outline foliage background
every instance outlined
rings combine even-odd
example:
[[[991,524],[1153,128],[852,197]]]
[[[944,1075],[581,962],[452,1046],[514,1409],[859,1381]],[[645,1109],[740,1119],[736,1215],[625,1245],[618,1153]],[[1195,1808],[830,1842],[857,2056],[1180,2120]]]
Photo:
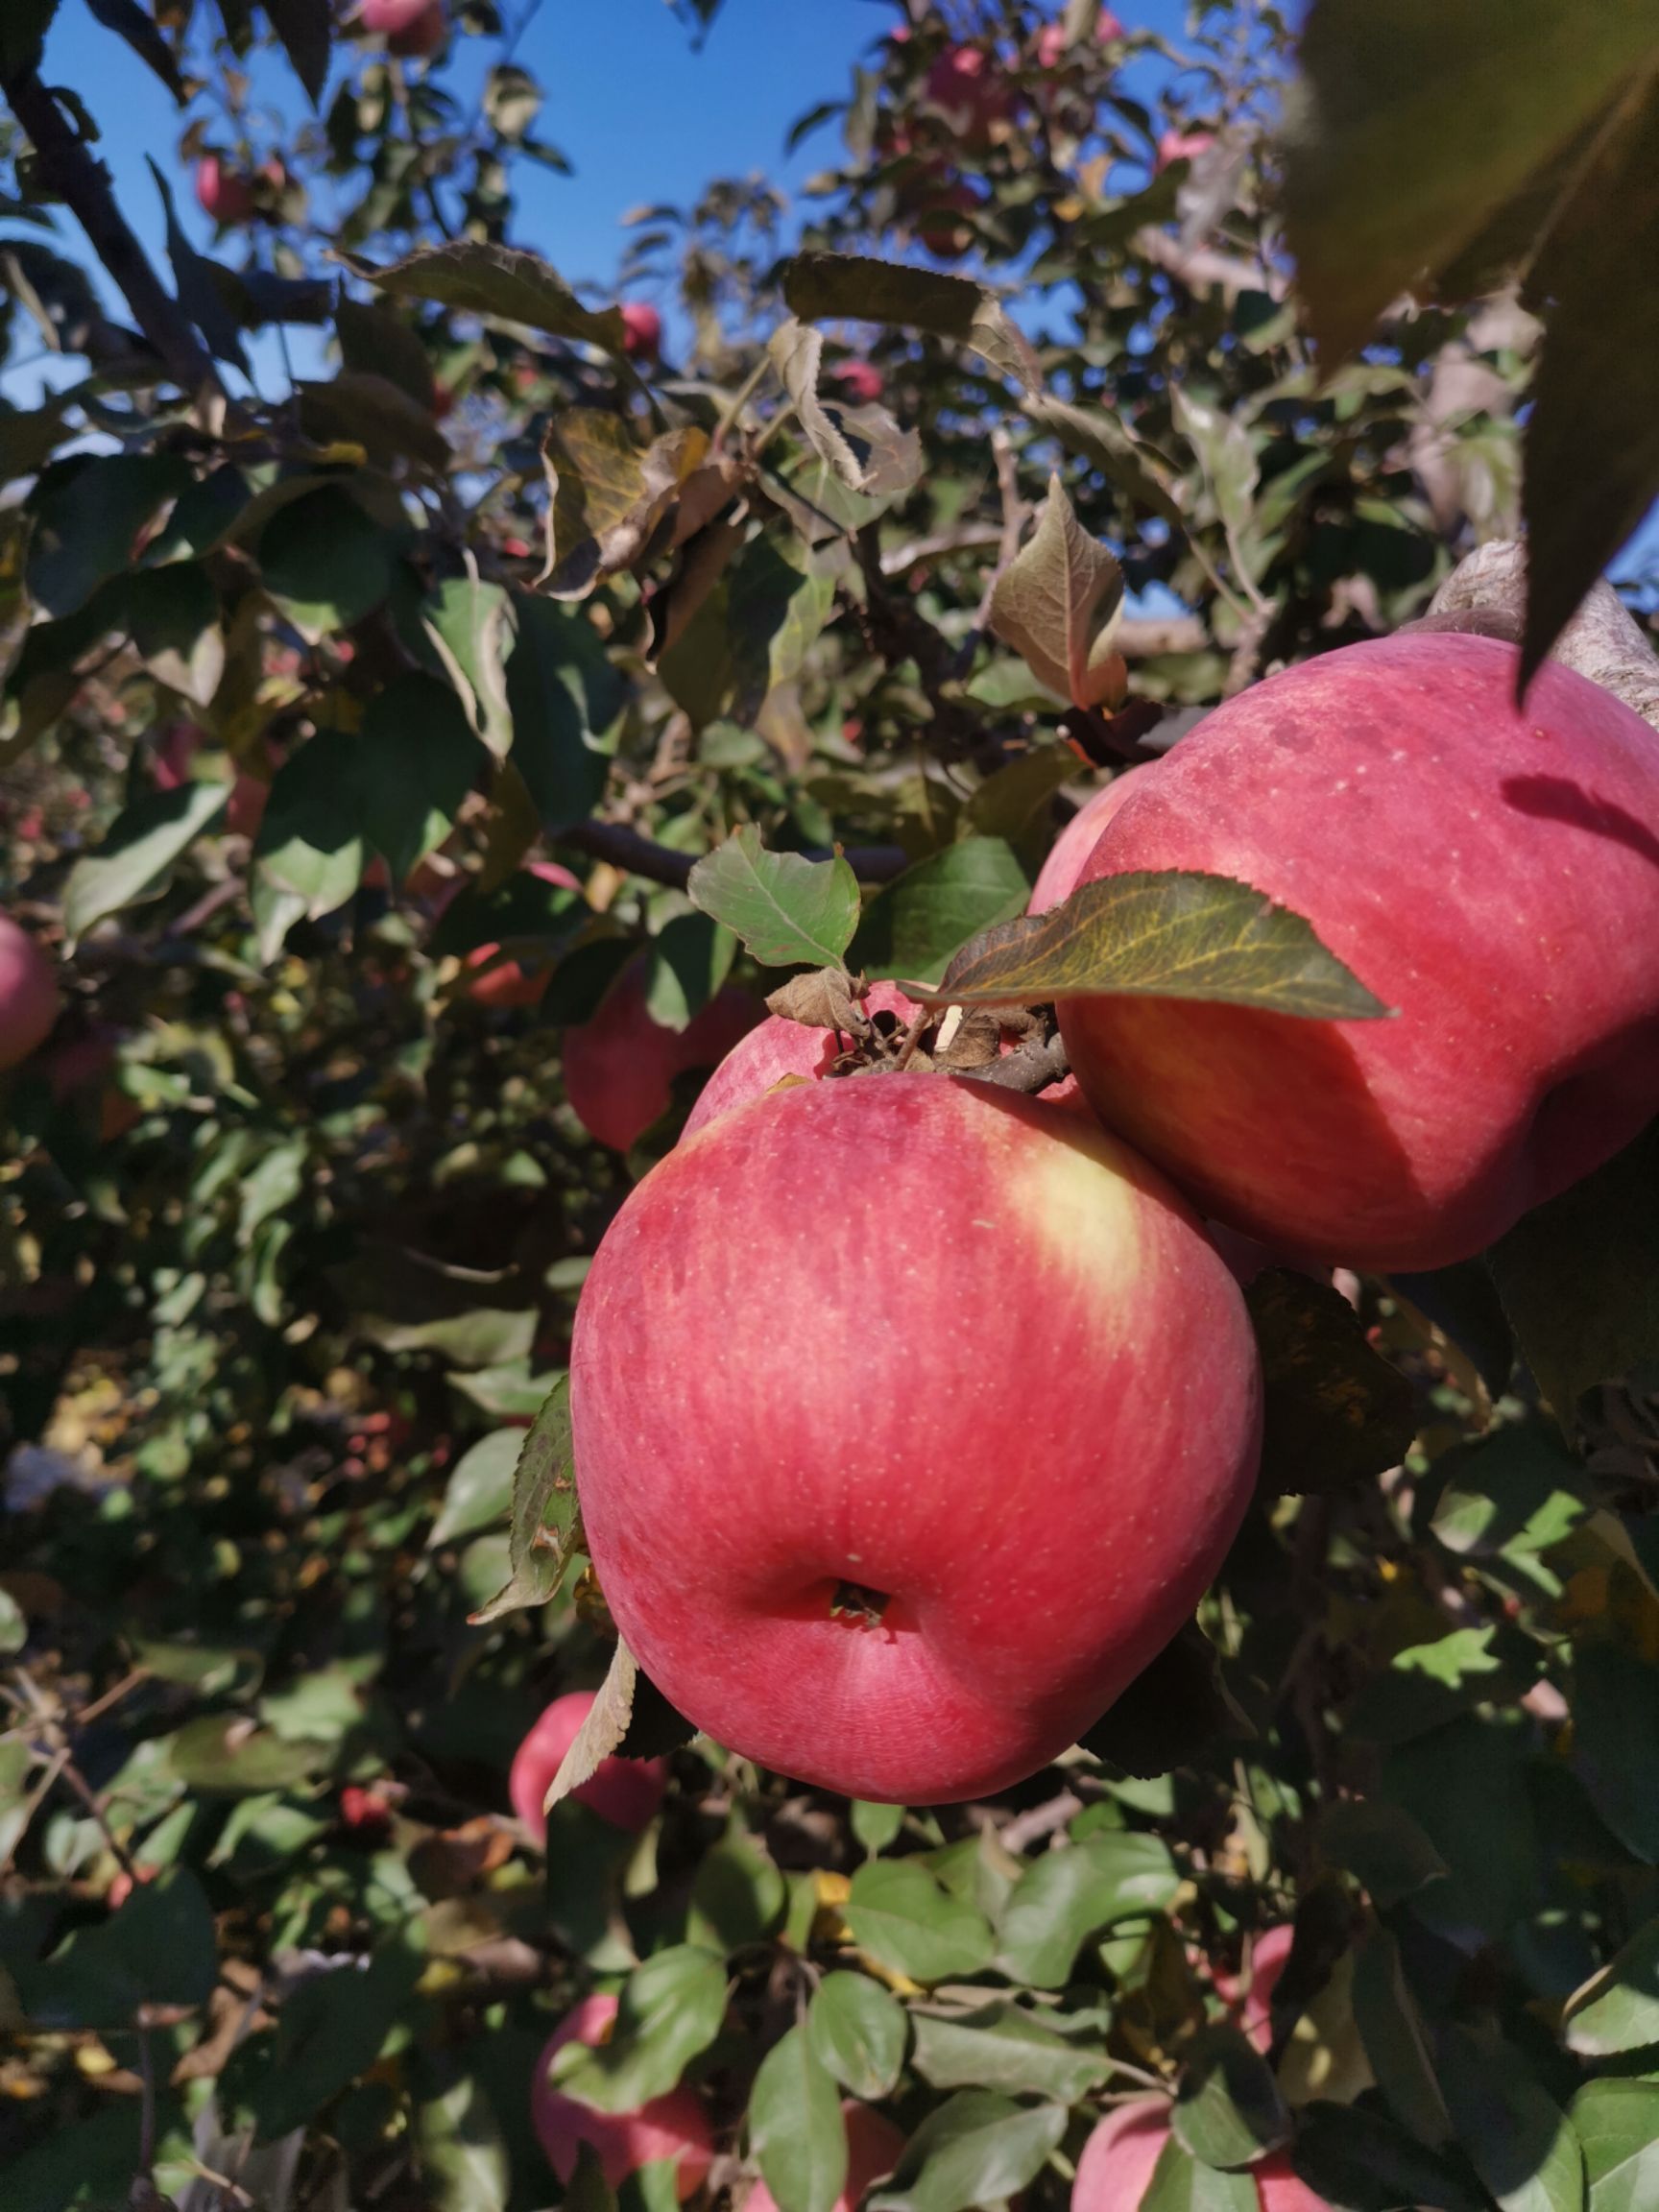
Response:
[[[180,68],[180,149],[284,164],[210,256],[172,233],[161,320],[135,334],[20,130],[4,122],[8,357],[60,348],[49,397],[0,408],[3,903],[66,953],[69,1006],[51,1049],[6,1086],[0,1233],[6,1470],[0,1523],[0,2148],[7,2212],[121,2204],[140,2176],[179,2204],[533,2212],[558,2196],[527,2124],[536,2054],[575,1994],[651,1967],[675,2002],[621,2049],[633,2083],[696,2082],[729,2153],[715,2186],[742,2191],[757,2070],[796,2025],[912,2137],[894,2212],[1062,2202],[1086,2133],[1112,2097],[1180,2082],[1183,2148],[1160,2178],[1157,2211],[1253,2203],[1236,2151],[1282,2139],[1333,2203],[1636,2212],[1659,2190],[1659,1538],[1654,1529],[1651,1151],[1642,1147],[1481,1268],[1358,1287],[1361,1315],[1281,1278],[1257,1301],[1277,1411],[1264,1492],[1201,1623],[1095,1743],[994,1806],[903,1813],[828,1800],[698,1743],[678,1747],[664,1815],[636,1843],[566,1803],[541,1855],[506,1813],[507,1762],[541,1704],[606,1671],[604,1608],[572,1572],[547,1602],[469,1624],[510,1577],[508,1517],[522,1433],[561,1370],[587,1256],[673,1118],[624,1160],[589,1141],[562,1092],[561,1044],[642,950],[654,1016],[681,1029],[724,980],[766,980],[685,890],[690,863],[746,822],[775,850],[852,849],[868,887],[855,957],[914,977],[1013,911],[1068,806],[1266,668],[1407,620],[1465,550],[1518,527],[1519,428],[1540,325],[1509,290],[1402,308],[1323,382],[1290,294],[1274,122],[1290,43],[1273,7],[1206,6],[1177,47],[1146,32],[1040,62],[1030,7],[926,8],[826,95],[813,190],[789,211],[752,179],[640,219],[619,278],[673,297],[674,358],[646,399],[604,303],[486,250],[514,241],[516,182],[579,94],[481,0],[429,70],[284,6],[98,10],[109,71]],[[988,588],[1057,469],[1086,531],[1115,548],[1132,594],[1122,710],[1058,700],[987,627]],[[839,404],[862,486],[766,365],[765,342],[822,279],[780,258],[802,244],[986,279],[1015,301],[989,360],[912,278],[859,280],[886,323],[826,321],[830,356],[877,366],[882,414]],[[997,41],[1009,105],[975,129],[927,93],[950,36]],[[1262,2057],[1234,2027],[1255,1942],[1292,1926]],[[552,976],[532,1009],[478,1004],[463,960],[487,944]],[[24,118],[44,0],[0,25],[0,82]],[[449,237],[460,279],[378,288],[358,273]],[[814,2143],[835,2128],[808,2066],[773,2126]],[[1157,164],[1166,132],[1210,135],[1194,159]],[[1365,1407],[1357,1435],[1329,1419],[1338,1382]],[[548,547],[547,440],[564,502]],[[276,330],[302,374],[265,375]]]

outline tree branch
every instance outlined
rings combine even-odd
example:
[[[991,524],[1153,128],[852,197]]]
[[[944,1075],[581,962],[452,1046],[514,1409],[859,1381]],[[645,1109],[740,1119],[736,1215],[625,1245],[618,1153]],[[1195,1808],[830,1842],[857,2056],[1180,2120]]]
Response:
[[[696,857],[649,839],[627,826],[591,820],[561,832],[555,841],[644,878],[684,889]],[[890,880],[909,865],[908,857],[899,846],[847,847],[843,854],[861,882],[878,883]],[[807,857],[821,859],[831,857],[827,850],[808,849]]]
[[[0,83],[0,87],[36,153],[41,180],[73,212],[102,263],[123,294],[142,333],[181,386],[190,394],[217,383],[214,366],[179,303],[166,290],[116,204],[107,169],[76,133],[36,69],[27,67]]]

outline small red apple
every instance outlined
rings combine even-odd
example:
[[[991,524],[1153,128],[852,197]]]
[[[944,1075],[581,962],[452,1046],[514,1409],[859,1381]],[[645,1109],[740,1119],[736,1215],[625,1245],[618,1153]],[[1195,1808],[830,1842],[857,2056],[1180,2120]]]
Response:
[[[831,2208],[831,2212],[855,2212],[873,2184],[894,2172],[906,2145],[903,2132],[876,2108],[849,2098],[841,2102],[848,2141],[848,2168],[846,2180]],[[763,2180],[757,2180],[742,2200],[738,2212],[778,2212],[776,2201]]]
[[[229,165],[225,156],[208,150],[198,160],[195,172],[195,195],[204,212],[221,228],[238,227],[252,220],[256,210],[252,182],[245,174]]]
[[[54,963],[32,936],[9,917],[0,914],[0,1070],[13,1068],[29,1057],[45,1039],[55,1023],[62,1001]]]
[[[1202,131],[1185,132],[1172,128],[1164,132],[1158,142],[1155,159],[1155,173],[1160,173],[1179,160],[1195,161],[1214,144],[1214,133]]]
[[[661,1163],[634,1190],[603,1239],[578,1306],[570,1360],[574,1457],[589,1550],[611,1611],[642,1667],[678,1709],[731,1748],[782,1773],[859,1798],[925,1804],[991,1794],[1034,1772],[1072,1743],[1179,1628],[1221,1560],[1250,1499],[1259,1451],[1260,1366],[1239,1291],[1180,1197],[1128,1150],[1089,1120],[959,1076],[886,1073],[790,1086],[731,1110]],[[670,1531],[688,1526],[709,1533],[692,1575]],[[1014,1332],[1011,1310],[1041,1318]]]
[[[345,1785],[340,1791],[340,1814],[343,1826],[359,1838],[373,1839],[389,1831],[392,1821],[392,1807],[384,1797],[358,1785]]]
[[[386,36],[389,52],[403,58],[426,58],[443,44],[447,29],[444,0],[359,0],[358,20],[365,31]]]
[[[649,962],[639,957],[624,969],[591,1020],[565,1031],[563,1059],[566,1096],[580,1122],[596,1141],[623,1153],[668,1110],[674,1078],[685,1070],[716,1065],[736,1041],[762,1019],[762,1010],[748,993],[730,985],[700,1010],[683,1032],[657,1023],[648,1011]]]
[[[661,350],[662,324],[659,311],[648,302],[630,301],[622,303],[620,311],[624,333],[623,344],[625,353],[632,359],[656,359]]]
[[[938,111],[952,132],[971,150],[982,152],[990,145],[997,127],[1008,119],[1012,105],[1007,87],[998,74],[996,57],[979,47],[961,45],[949,48],[930,67],[925,80],[923,97],[926,104]]]
[[[1240,879],[1301,916],[1388,1009],[1388,1019],[1325,1022],[1236,1006],[1117,996],[1068,1000],[1058,1011],[1070,1063],[1095,1110],[1220,1219],[1278,1250],[1374,1271],[1428,1269],[1474,1257],[1529,1209],[1585,1175],[1632,1139],[1659,1109],[1659,748],[1642,717],[1586,678],[1549,662],[1515,708],[1516,650],[1485,637],[1411,633],[1340,649],[1268,679],[1211,713],[1136,785],[1085,864],[1082,878],[1178,868]]]
[[[606,2182],[613,2189],[643,2166],[671,2158],[677,2160],[676,2193],[684,2201],[703,2184],[712,2160],[712,2136],[699,2101],[692,2090],[679,2086],[631,2113],[616,2114],[598,2110],[553,2086],[546,2074],[554,2056],[572,2040],[596,2048],[608,2039],[619,2006],[615,1995],[595,1992],[583,2000],[568,2014],[544,2048],[532,2089],[532,2124],[554,2173],[563,2185],[571,2181],[581,2144],[589,2144],[597,2154]]]
[[[546,1816],[543,1808],[547,1791],[594,1701],[592,1692],[576,1691],[558,1697],[542,1713],[522,1740],[510,1768],[509,1792],[516,1814],[541,1844],[546,1840]],[[667,1768],[664,1760],[607,1757],[589,1780],[570,1793],[611,1824],[631,1834],[643,1830],[655,1816],[667,1786]]]
[[[986,204],[985,196],[961,178],[922,185],[913,196],[918,210],[917,234],[927,252],[940,261],[960,259],[974,244],[974,228],[962,218],[977,214]]]
[[[151,773],[156,783],[162,791],[178,788],[187,780],[192,762],[203,742],[204,733],[198,725],[187,720],[174,720],[163,727],[151,755]]]
[[[826,373],[825,382],[838,387],[840,392],[851,404],[859,405],[878,403],[885,390],[881,373],[870,362],[854,359],[836,364]]]
[[[552,975],[551,962],[531,960],[527,965],[516,960],[498,961],[499,944],[493,942],[473,948],[466,956],[465,965],[469,970],[487,971],[467,984],[467,995],[476,1003],[492,1009],[523,1009],[537,1004],[545,994]],[[573,874],[556,862],[537,861],[526,865],[526,872],[558,887],[580,891],[581,885]]]

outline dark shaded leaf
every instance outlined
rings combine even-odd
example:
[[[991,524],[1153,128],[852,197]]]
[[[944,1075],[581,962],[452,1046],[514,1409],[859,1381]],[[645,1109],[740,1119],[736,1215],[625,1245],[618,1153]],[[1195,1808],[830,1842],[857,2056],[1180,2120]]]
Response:
[[[433,678],[413,670],[398,677],[370,702],[360,737],[364,831],[371,844],[383,854],[394,880],[400,883],[419,861],[445,842],[486,757],[452,689]]]
[[[1238,2027],[1222,2024],[1204,2029],[1190,2046],[1177,2090],[1171,2120],[1177,2140],[1194,2156],[1210,2166],[1234,2169],[1253,2162],[1285,2141],[1290,2132],[1290,2119],[1267,2062]]]
[[[554,834],[587,818],[603,796],[617,727],[627,701],[626,681],[607,656],[602,642],[587,618],[539,598],[519,600],[517,637],[506,662],[505,685],[512,728],[512,761],[522,777],[544,830]]]
[[[1084,1748],[1123,1772],[1138,1778],[1159,1777],[1190,1764],[1216,1737],[1248,1738],[1256,1731],[1225,1693],[1214,1647],[1195,1624],[1190,1624],[1159,1653],[1079,1740]]]
[[[1565,2038],[1569,2048],[1586,2057],[1602,2057],[1659,2046],[1659,1918],[1645,1926],[1599,1973],[1574,1994],[1566,2007]]]
[[[299,79],[315,108],[321,99],[329,64],[330,18],[328,0],[263,0],[264,8]]]
[[[999,838],[971,837],[927,857],[887,884],[867,908],[850,954],[850,965],[871,975],[930,985],[954,963],[952,957],[968,939],[1022,909],[1030,895],[1030,883],[1010,846]]]
[[[470,1617],[473,1625],[483,1625],[512,1611],[545,1604],[555,1594],[582,1539],[570,1432],[567,1374],[559,1377],[523,1441],[513,1478],[509,1556],[512,1573],[507,1585],[480,1611]]]
[[[86,0],[90,12],[101,24],[118,35],[160,80],[180,106],[186,100],[186,90],[172,51],[154,19],[135,0]]]
[[[1264,1424],[1260,1488],[1264,1495],[1327,1494],[1365,1481],[1401,1463],[1417,1429],[1414,1396],[1410,1381],[1371,1347],[1359,1317],[1343,1295],[1329,1285],[1290,1269],[1268,1269],[1253,1280],[1245,1294],[1262,1361]]]
[[[785,262],[782,273],[784,300],[792,313],[805,323],[863,321],[922,330],[972,346],[1000,374],[1015,380],[1028,396],[1041,392],[1041,371],[1031,346],[988,288],[970,280],[866,257],[807,252]]]
[[[525,250],[470,240],[457,240],[415,252],[396,264],[377,266],[350,253],[339,256],[354,275],[392,295],[434,301],[447,306],[599,347],[614,354],[622,353],[624,331],[620,310],[614,306],[596,312],[585,308],[550,265]]]
[[[1569,2120],[1533,2077],[1518,2053],[1508,2046],[1455,2027],[1446,2030],[1439,2048],[1439,2077],[1462,2149],[1503,2212],[1585,2212],[1586,2187],[1583,2154]]]

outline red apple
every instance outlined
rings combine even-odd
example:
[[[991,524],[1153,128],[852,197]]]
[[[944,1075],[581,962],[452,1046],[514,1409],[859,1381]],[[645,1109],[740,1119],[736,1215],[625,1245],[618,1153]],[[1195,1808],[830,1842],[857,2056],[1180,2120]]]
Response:
[[[1135,787],[1136,779],[1145,776],[1145,767],[1120,770],[1107,785],[1094,794],[1064,828],[1040,871],[1026,912],[1040,915],[1063,902],[1079,881],[1085,864],[1105,829]]]
[[[975,214],[985,205],[985,197],[962,179],[938,180],[921,182],[908,197],[917,213],[916,231],[927,252],[939,261],[960,259],[974,244],[973,226],[960,218]]]
[[[612,1612],[639,1663],[676,1707],[732,1749],[783,1773],[860,1798],[927,1804],[976,1797],[1029,1776],[1074,1741],[1188,1618],[1244,1515],[1258,1461],[1261,1384],[1253,1337],[1237,1286],[1172,1189],[1094,1122],[963,1077],[883,1073],[789,1087],[733,1109],[667,1157],[636,1188],[602,1242],[578,1307],[569,1366],[575,1461],[589,1547]],[[672,1532],[703,1531],[695,1575]]]
[[[57,1019],[61,1001],[56,971],[51,960],[33,936],[8,917],[0,913],[0,1070],[11,1069],[28,1058],[46,1038]]]
[[[940,113],[953,134],[974,151],[983,151],[990,145],[997,126],[1008,119],[1012,106],[1006,84],[1002,82],[995,57],[980,47],[962,45],[948,49],[930,67],[924,83],[923,101]]]
[[[1139,2212],[1170,2132],[1168,2102],[1153,2097],[1118,2106],[1094,2128],[1079,2159],[1071,2200],[1072,2212]],[[1262,2212],[1331,2212],[1331,2208],[1299,2178],[1285,2152],[1275,2151],[1249,2169]]]
[[[568,2013],[544,2049],[532,2090],[532,2123],[555,2175],[563,2185],[571,2180],[581,2144],[589,2144],[599,2158],[605,2180],[613,2189],[643,2165],[677,2158],[677,2195],[685,2200],[703,2183],[712,2160],[712,2137],[700,2104],[691,2089],[679,2086],[629,2114],[602,2112],[553,2086],[546,2071],[556,2054],[573,2039],[594,2048],[609,2039],[619,2003],[614,1995],[594,1992]]]
[[[830,2212],[855,2212],[866,2193],[878,2180],[893,2173],[905,2147],[905,2136],[891,2121],[873,2107],[846,2098],[841,2102],[848,2141],[848,2169],[846,2181]],[[741,2200],[740,2212],[778,2212],[776,2201],[763,2180],[757,2180]]]
[[[545,1709],[523,1739],[511,1766],[509,1792],[516,1813],[541,1844],[545,1842],[546,1817],[543,1809],[546,1792],[593,1702],[593,1693],[578,1691],[560,1696]],[[667,1767],[662,1759],[637,1760],[608,1757],[590,1778],[571,1794],[615,1827],[635,1834],[647,1826],[658,1811],[667,1785]]]
[[[1192,869],[1242,879],[1308,919],[1321,939],[1395,1015],[1379,1021],[1325,1022],[1222,1005],[1124,997],[1070,1000],[1059,1011],[1071,1064],[1097,1113],[1193,1193],[1207,1212],[1275,1248],[1364,1269],[1429,1269],[1474,1256],[1531,1207],[1583,1176],[1634,1137],[1659,1108],[1659,750],[1647,723],[1590,681],[1551,662],[1534,680],[1524,713],[1514,708],[1515,650],[1486,637],[1422,632],[1348,647],[1267,680],[1212,713],[1141,781],[1084,866],[1084,879],[1141,870]]]
[[[580,1122],[596,1141],[623,1153],[668,1110],[674,1077],[685,1070],[716,1065],[738,1040],[761,1019],[761,1010],[749,994],[734,987],[725,988],[679,1032],[657,1022],[647,1009],[649,961],[641,957],[626,967],[590,1021],[566,1030],[563,1057],[566,1096]]]
[[[492,1009],[523,1009],[537,1004],[545,994],[553,973],[550,962],[532,959],[527,965],[516,960],[497,960],[500,945],[494,941],[473,948],[465,957],[467,969],[487,971],[467,984],[467,996],[476,1003]],[[571,872],[556,862],[537,861],[526,864],[526,872],[558,887],[580,891],[580,881]],[[461,886],[458,878],[448,896]]]
[[[661,318],[658,310],[648,302],[629,301],[622,303],[620,311],[624,333],[623,342],[624,352],[631,358],[654,359],[660,354],[662,333]]]
[[[424,58],[443,44],[447,29],[444,0],[361,0],[357,19],[364,30],[386,36],[389,52],[403,58]]]
[[[252,181],[216,152],[208,151],[198,159],[195,172],[195,193],[199,204],[213,222],[223,228],[247,224],[256,211]]]
[[[1185,132],[1172,128],[1163,133],[1158,142],[1154,165],[1155,173],[1162,172],[1178,160],[1196,161],[1214,142],[1214,133],[1202,131]]]
[[[176,720],[165,725],[158,736],[151,756],[151,774],[159,789],[168,790],[180,787],[187,780],[192,762],[203,742],[204,733],[198,725],[186,720]]]
[[[852,359],[835,364],[826,373],[824,381],[838,388],[845,400],[854,405],[866,405],[879,402],[883,396],[884,385],[881,373],[874,365],[866,361]]]

